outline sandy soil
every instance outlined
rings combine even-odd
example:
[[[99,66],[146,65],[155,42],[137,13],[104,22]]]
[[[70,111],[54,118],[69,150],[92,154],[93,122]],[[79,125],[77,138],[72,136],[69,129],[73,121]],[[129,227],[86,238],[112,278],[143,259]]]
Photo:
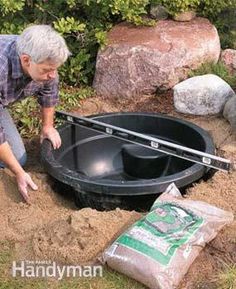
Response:
[[[77,210],[70,195],[56,193],[53,189],[51,180],[45,173],[39,162],[39,150],[38,139],[26,142],[29,158],[26,168],[40,188],[38,191],[30,193],[31,205],[25,204],[17,191],[15,181],[11,173],[7,170],[0,171],[0,211],[1,217],[0,221],[1,231],[0,240],[12,240],[15,245],[15,252],[16,260],[51,260],[63,263],[74,264],[83,264],[93,262],[101,253],[123,230],[140,217],[139,213],[126,211],[118,209],[108,212],[101,212],[88,208]],[[171,92],[157,96],[144,96],[138,99],[106,99],[99,97],[94,97],[83,101],[78,112],[84,115],[106,112],[127,111],[160,112],[189,120],[208,130],[214,139],[219,155],[236,160],[236,136],[232,135],[229,125],[221,116],[201,117],[196,117],[178,114],[174,111]],[[224,267],[225,263],[229,264],[236,263],[236,220],[234,223],[224,229],[201,253],[188,272],[181,285],[181,289],[200,288],[195,285],[204,282],[204,288],[212,288],[216,272]],[[187,192],[186,198],[202,200],[219,207],[236,213],[236,200],[235,196],[236,178],[236,172],[228,173],[217,172],[210,180],[194,184]]]

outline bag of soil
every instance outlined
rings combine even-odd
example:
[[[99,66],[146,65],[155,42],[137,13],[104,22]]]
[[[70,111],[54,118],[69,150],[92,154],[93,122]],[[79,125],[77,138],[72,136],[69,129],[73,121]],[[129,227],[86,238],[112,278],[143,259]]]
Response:
[[[104,253],[102,257],[102,262],[107,264],[112,268],[140,282],[153,289],[171,289],[176,288],[194,260],[206,243],[212,240],[223,226],[233,221],[233,214],[203,202],[183,198],[180,193],[175,184],[171,184],[167,189],[155,202],[147,215],[138,221],[116,240]]]

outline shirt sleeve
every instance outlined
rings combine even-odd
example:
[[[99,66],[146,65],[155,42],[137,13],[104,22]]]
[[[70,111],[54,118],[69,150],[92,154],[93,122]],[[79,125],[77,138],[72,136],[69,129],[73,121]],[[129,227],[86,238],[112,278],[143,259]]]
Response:
[[[4,130],[1,124],[0,125],[0,145],[4,143],[6,140],[6,139],[5,135]],[[1,114],[1,110],[0,112]]]
[[[2,92],[4,88],[4,85],[6,85],[8,70],[8,62],[7,58],[3,55],[1,55],[0,58],[0,120],[2,119],[2,113],[4,108],[3,105]],[[1,120],[0,123],[0,145],[4,143],[6,141],[6,137],[4,131],[4,129],[2,125]]]
[[[59,89],[58,87],[59,83],[59,79],[58,77],[54,79],[46,82],[46,83],[43,84],[43,86],[37,94],[38,102],[42,107],[52,107],[58,104],[59,100]]]

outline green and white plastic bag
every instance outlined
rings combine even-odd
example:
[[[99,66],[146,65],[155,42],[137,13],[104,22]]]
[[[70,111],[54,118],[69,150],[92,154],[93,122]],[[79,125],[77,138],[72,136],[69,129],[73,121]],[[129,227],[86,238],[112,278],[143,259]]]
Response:
[[[167,189],[155,202],[147,215],[138,221],[116,240],[104,253],[102,258],[103,262],[112,268],[140,282],[153,289],[169,289],[176,288],[181,280],[188,270],[190,266],[206,243],[212,240],[223,226],[233,221],[233,214],[201,201],[195,201],[183,198],[173,182]]]

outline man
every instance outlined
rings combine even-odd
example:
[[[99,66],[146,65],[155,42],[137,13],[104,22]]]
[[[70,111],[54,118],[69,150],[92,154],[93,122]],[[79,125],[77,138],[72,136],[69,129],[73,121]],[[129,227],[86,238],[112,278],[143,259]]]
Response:
[[[61,143],[61,139],[59,134],[53,125],[54,113],[54,107],[58,101],[58,79],[57,70],[67,59],[70,53],[63,38],[48,25],[34,25],[25,29],[20,36],[12,35],[0,35],[0,166],[9,168],[15,175],[19,191],[27,202],[29,201],[28,190],[30,188],[37,191],[37,186],[22,167],[26,161],[26,154],[23,142],[6,107],[11,103],[27,96],[37,96],[39,104],[41,105],[42,125],[40,140],[47,138],[51,141],[54,149],[60,148]]]

